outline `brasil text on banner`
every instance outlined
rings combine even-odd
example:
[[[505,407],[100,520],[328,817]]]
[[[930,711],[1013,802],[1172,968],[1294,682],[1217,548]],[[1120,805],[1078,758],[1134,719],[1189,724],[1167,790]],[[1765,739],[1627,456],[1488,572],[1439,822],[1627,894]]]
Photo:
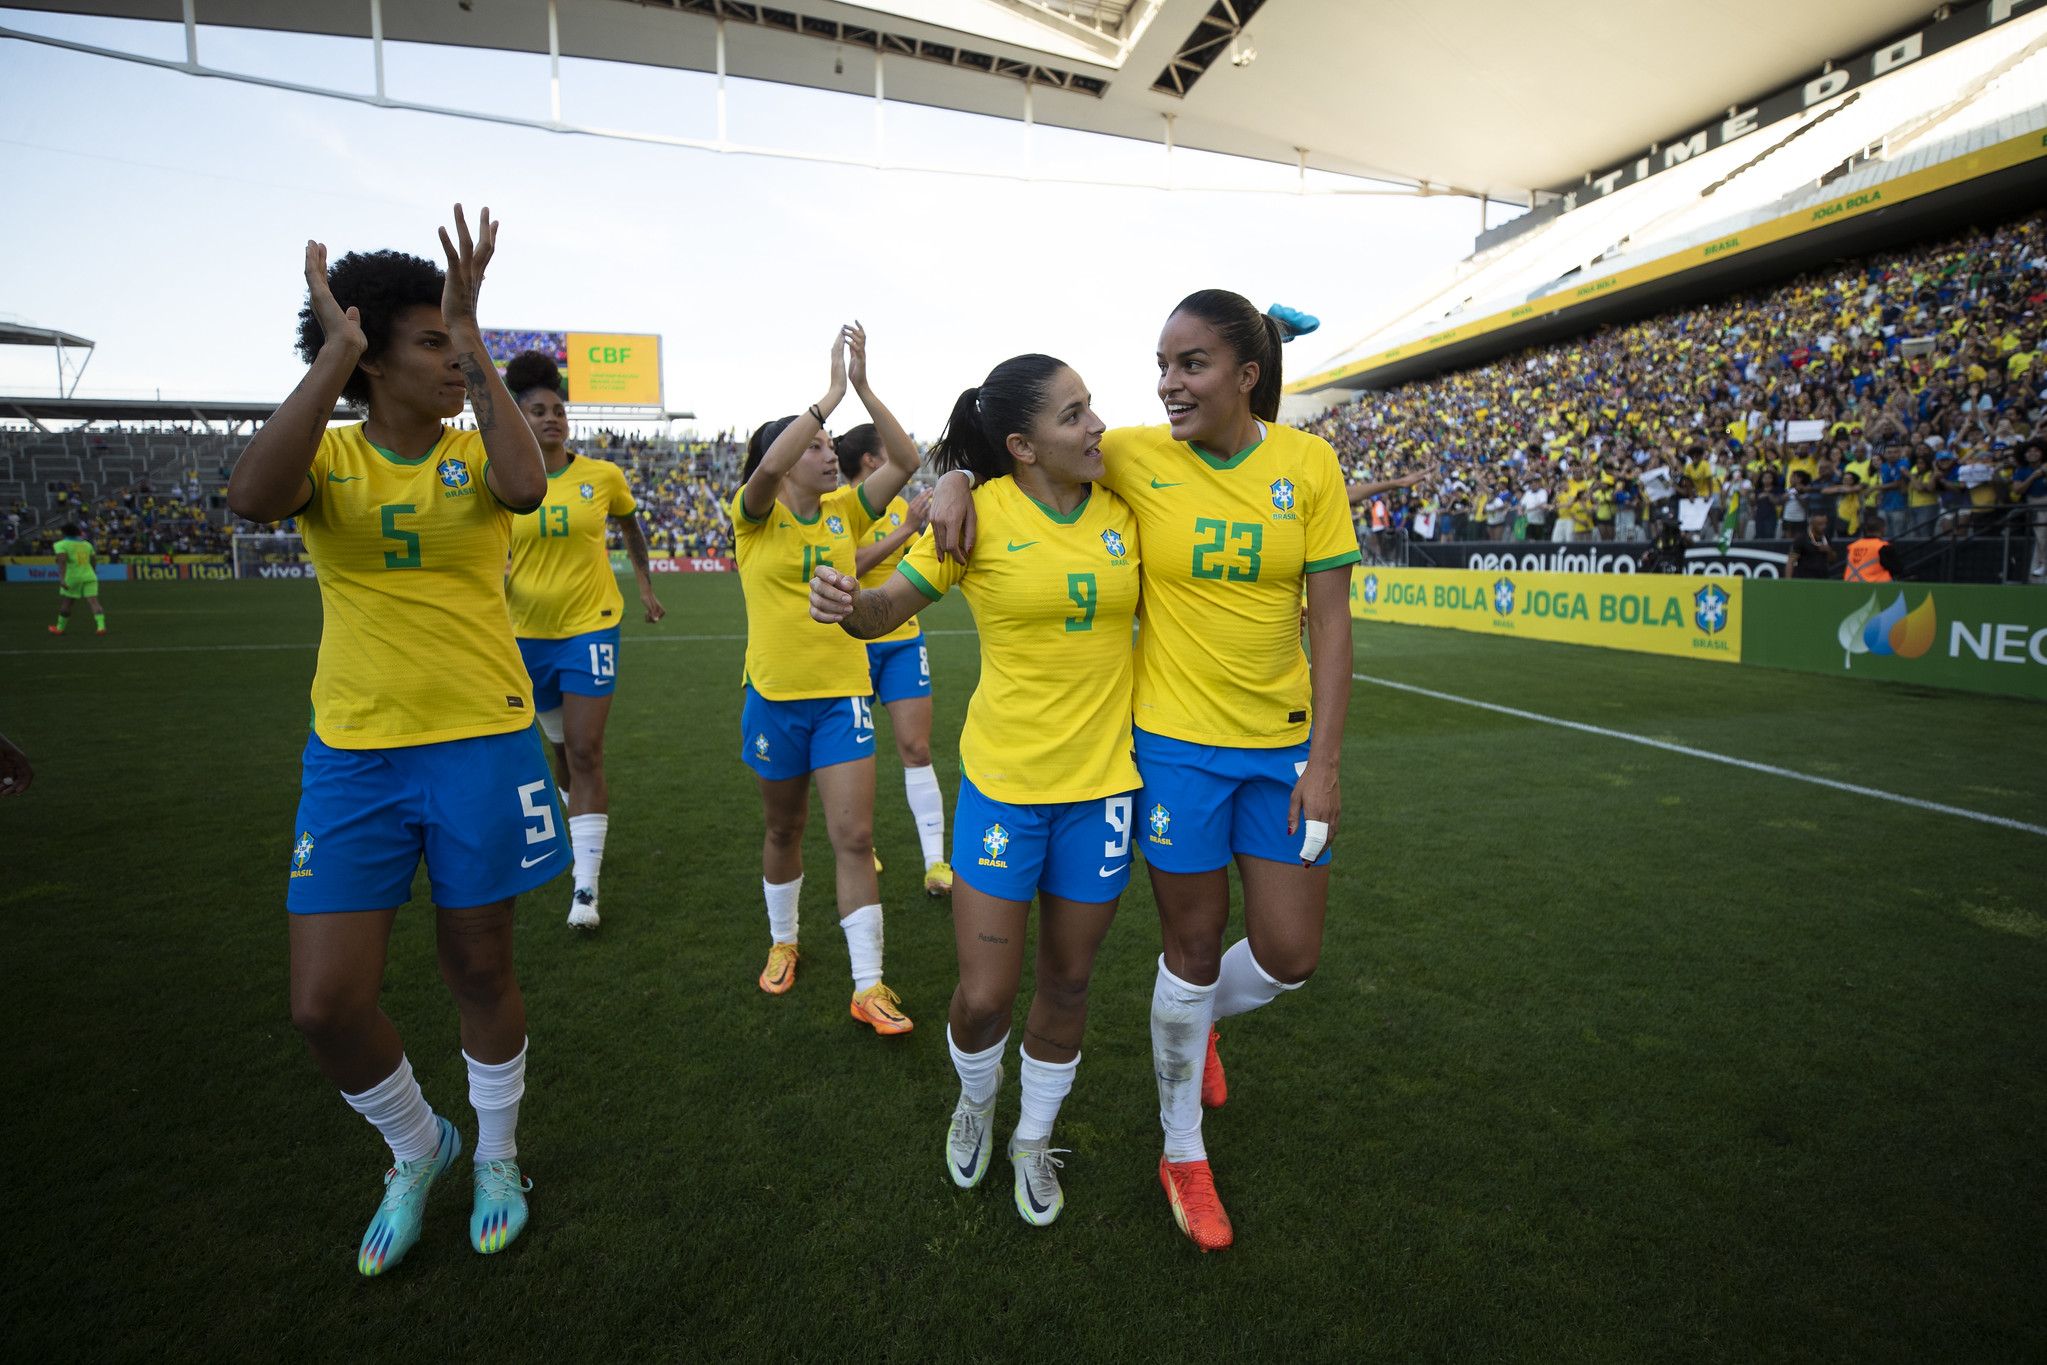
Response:
[[[1431,626],[1733,662],[1742,660],[1742,597],[1749,584],[1738,576],[1705,578],[1677,575],[1591,575],[1363,567],[1352,574],[1351,613],[1358,619]]]

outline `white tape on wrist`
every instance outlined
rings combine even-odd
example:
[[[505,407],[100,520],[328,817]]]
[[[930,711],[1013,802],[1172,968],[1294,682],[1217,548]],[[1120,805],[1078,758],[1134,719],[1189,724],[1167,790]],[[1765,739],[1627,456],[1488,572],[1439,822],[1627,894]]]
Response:
[[[1312,864],[1320,856],[1328,841],[1329,827],[1327,823],[1311,819],[1304,821],[1305,835],[1300,857],[1304,865]]]

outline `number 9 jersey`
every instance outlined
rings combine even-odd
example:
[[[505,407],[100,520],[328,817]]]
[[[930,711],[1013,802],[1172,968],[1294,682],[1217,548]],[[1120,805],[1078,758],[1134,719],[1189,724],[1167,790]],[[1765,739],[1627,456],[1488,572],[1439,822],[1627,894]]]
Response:
[[[505,603],[503,572],[514,516],[485,486],[486,454],[479,433],[447,429],[429,453],[410,462],[370,443],[360,423],[326,430],[309,471],[309,499],[295,514],[320,585],[324,618],[312,699],[314,732],[337,749],[385,749],[521,731],[533,725],[529,680],[513,638]]]

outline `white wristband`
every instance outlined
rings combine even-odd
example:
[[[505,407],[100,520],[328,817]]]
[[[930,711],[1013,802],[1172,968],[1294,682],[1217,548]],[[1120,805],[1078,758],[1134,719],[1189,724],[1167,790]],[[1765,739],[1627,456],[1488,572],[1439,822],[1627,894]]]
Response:
[[[941,479],[952,474],[959,474],[967,478],[970,490],[977,484],[976,475],[969,469],[960,468],[947,471],[945,475],[941,475]]]
[[[1328,841],[1329,829],[1328,823],[1311,819],[1304,821],[1305,836],[1303,845],[1299,856],[1304,865],[1311,865],[1320,856]]]

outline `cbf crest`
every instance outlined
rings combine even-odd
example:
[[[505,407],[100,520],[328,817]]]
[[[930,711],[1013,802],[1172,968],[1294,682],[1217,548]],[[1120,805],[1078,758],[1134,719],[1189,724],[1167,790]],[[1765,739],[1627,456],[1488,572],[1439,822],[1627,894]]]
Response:
[[[436,467],[437,475],[444,486],[450,489],[464,489],[472,482],[465,461],[451,457],[441,460]]]
[[[314,846],[314,840],[308,831],[302,831],[294,847],[290,874],[290,878],[308,877],[312,875],[309,865]]]
[[[1101,532],[1101,538],[1109,554],[1113,557],[1121,559],[1126,553],[1126,545],[1118,531],[1112,529]]]
[[[1295,505],[1295,487],[1290,480],[1283,477],[1274,481],[1269,488],[1273,507],[1278,511],[1292,511]]]
[[[1367,574],[1361,585],[1361,594],[1364,602],[1369,605],[1377,603],[1379,596],[1379,582],[1375,574]]]
[[[754,748],[757,758],[763,761],[767,759],[769,751],[769,742],[763,732],[756,736],[754,743]]]
[[[987,827],[982,841],[984,850],[991,859],[1001,859],[1010,843],[1010,834],[1000,823]]]
[[[1729,597],[1726,591],[1717,585],[1709,584],[1697,592],[1694,599],[1695,607],[1694,619],[1698,629],[1707,634],[1715,634],[1723,630],[1727,623],[1727,612]]]
[[[585,482],[578,485],[578,492],[582,500],[587,503],[594,499],[595,490],[592,484]]]
[[[845,529],[843,519],[835,514],[827,518],[826,523],[828,529],[834,536],[843,534]]]
[[[1169,831],[1171,819],[1170,812],[1161,804],[1155,804],[1147,816],[1148,827],[1154,840],[1164,841]]]
[[[1494,610],[1502,616],[1511,615],[1513,611],[1515,598],[1515,589],[1511,580],[1503,578],[1495,582],[1492,593]]]

